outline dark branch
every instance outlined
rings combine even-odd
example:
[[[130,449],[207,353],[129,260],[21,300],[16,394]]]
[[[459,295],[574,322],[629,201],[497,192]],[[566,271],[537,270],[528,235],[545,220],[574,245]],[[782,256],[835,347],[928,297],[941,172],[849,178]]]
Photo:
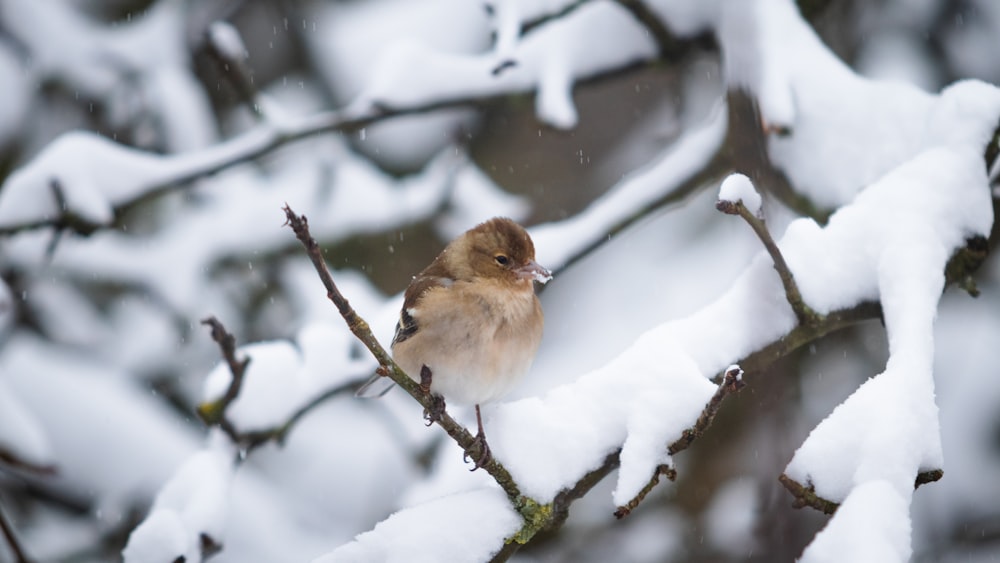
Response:
[[[235,339],[215,317],[203,319],[202,324],[210,326],[213,340],[219,344],[222,355],[229,367],[232,377],[225,394],[218,400],[199,405],[197,412],[206,424],[217,426],[227,434],[234,444],[238,445],[243,451],[251,451],[271,441],[283,444],[289,433],[303,417],[328,400],[339,395],[352,392],[359,386],[360,380],[338,384],[319,394],[301,406],[284,422],[272,428],[261,430],[241,431],[228,419],[226,411],[239,395],[245,376],[246,369],[250,361],[249,357],[238,359],[236,355],[236,346]]]
[[[0,463],[5,464],[15,469],[20,470],[39,475],[56,475],[57,469],[54,465],[46,464],[39,464],[28,461],[8,450],[0,447]]]
[[[715,393],[703,410],[693,427],[683,432],[682,437],[669,446],[668,453],[674,455],[686,449],[693,443],[695,439],[699,438],[710,425],[721,406],[723,400],[730,395],[739,391],[746,385],[743,379],[744,372],[739,365],[733,365],[724,372],[722,381]]]
[[[639,492],[634,498],[624,505],[620,506],[615,510],[614,515],[617,519],[622,519],[629,515],[638,506],[660,481],[660,476],[664,475],[671,481],[675,481],[677,475],[676,470],[667,465],[659,465],[655,470],[650,480]]]
[[[219,320],[214,317],[209,317],[202,320],[202,324],[210,327],[213,340],[218,344],[223,357],[229,367],[232,376],[228,388],[221,398],[210,403],[204,403],[198,407],[198,413],[205,422],[210,425],[221,425],[225,420],[225,412],[228,407],[239,395],[250,358],[246,357],[242,359],[236,358],[236,348],[234,336],[228,332]]]
[[[713,396],[705,406],[697,421],[691,428],[684,430],[680,438],[667,447],[667,453],[672,456],[688,448],[710,425],[721,406],[723,400],[728,396],[737,392],[745,386],[743,379],[743,371],[739,366],[735,365],[727,369],[723,376],[722,380]],[[676,477],[676,470],[666,465],[661,465],[656,468],[650,480],[636,496],[623,506],[618,507],[615,513],[616,518],[622,519],[638,506],[659,481],[661,475],[666,475],[672,482]]]
[[[204,34],[204,48],[209,57],[215,64],[218,71],[232,87],[242,102],[249,108],[256,118],[262,119],[266,117],[261,106],[257,89],[253,83],[252,74],[244,59],[234,59],[211,38],[211,27]]]
[[[749,211],[742,201],[733,202],[726,200],[719,200],[716,205],[717,209],[729,215],[738,215],[745,220],[759,238],[772,259],[774,268],[778,273],[785,291],[785,295],[797,318],[800,325],[809,325],[814,324],[818,321],[819,317],[804,301],[791,272],[763,219],[757,217]]]
[[[796,498],[793,504],[793,508],[800,508],[808,506],[820,511],[831,516],[838,508],[839,504],[828,500],[816,495],[814,486],[810,483],[806,485],[801,484],[784,474],[779,476],[779,480],[784,487]]]
[[[15,563],[29,563],[32,561],[27,554],[20,542],[13,528],[8,521],[2,510],[2,506],[0,506],[0,529],[14,557]]]
[[[826,499],[816,494],[813,483],[802,484],[783,473],[779,477],[779,481],[795,498],[792,505],[795,508],[811,507],[824,513],[830,515],[836,512],[840,505],[839,503]],[[919,472],[915,479],[914,488],[939,480],[943,477],[944,472],[940,469]]]

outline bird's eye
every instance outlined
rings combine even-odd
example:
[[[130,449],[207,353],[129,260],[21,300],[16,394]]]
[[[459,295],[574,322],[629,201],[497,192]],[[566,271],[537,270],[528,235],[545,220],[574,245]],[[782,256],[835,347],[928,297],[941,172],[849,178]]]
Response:
[[[505,255],[501,254],[499,254],[495,256],[495,260],[498,264],[502,266],[506,266],[509,262],[509,258]]]

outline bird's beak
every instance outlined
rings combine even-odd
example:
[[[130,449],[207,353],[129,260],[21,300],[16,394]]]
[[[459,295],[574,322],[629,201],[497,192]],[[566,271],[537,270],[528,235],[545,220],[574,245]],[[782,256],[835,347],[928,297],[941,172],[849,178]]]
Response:
[[[519,279],[526,280],[533,280],[538,282],[544,284],[552,279],[552,275],[550,271],[533,260],[529,260],[526,264],[520,267],[515,270]]]

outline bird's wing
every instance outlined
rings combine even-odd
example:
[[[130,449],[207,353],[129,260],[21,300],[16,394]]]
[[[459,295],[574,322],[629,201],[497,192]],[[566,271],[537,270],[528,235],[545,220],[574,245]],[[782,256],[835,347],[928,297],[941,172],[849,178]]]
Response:
[[[405,292],[404,301],[395,330],[392,345],[405,341],[419,331],[418,323],[412,312],[419,304],[423,296],[428,290],[438,287],[446,288],[453,286],[454,280],[449,277],[430,275],[420,275],[413,280]]]

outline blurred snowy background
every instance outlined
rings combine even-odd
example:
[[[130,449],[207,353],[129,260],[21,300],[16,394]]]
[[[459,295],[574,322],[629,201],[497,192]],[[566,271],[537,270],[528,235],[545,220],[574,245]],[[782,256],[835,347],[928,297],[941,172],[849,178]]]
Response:
[[[198,561],[218,543],[217,562],[308,561],[333,551],[397,511],[488,483],[481,471],[470,476],[439,428],[423,428],[419,407],[397,390],[379,402],[354,400],[349,386],[370,376],[376,364],[347,331],[283,218],[283,203],[308,217],[342,291],[387,345],[406,284],[455,235],[493,215],[507,215],[532,228],[541,262],[557,274],[541,295],[547,328],[535,366],[509,400],[540,396],[617,357],[649,329],[700,310],[728,289],[762,248],[745,223],[714,211],[720,181],[733,170],[751,175],[764,195],[764,212],[776,238],[796,216],[825,217],[928,142],[921,125],[939,90],[964,77],[1000,84],[1000,4],[991,0],[799,1],[804,26],[784,0],[509,2],[413,0],[0,0],[0,513],[32,561],[89,561],[134,561]],[[800,555],[830,518],[810,509],[797,510],[777,479],[812,429],[866,380],[883,371],[889,353],[885,328],[875,319],[813,341],[748,377],[748,388],[727,401],[707,433],[677,459],[678,481],[660,485],[628,518],[615,521],[611,477],[573,505],[565,527],[536,537],[513,557],[518,561],[788,561]],[[906,539],[915,561],[1000,561],[1000,389],[994,352],[1000,344],[1000,261],[993,252],[975,275],[979,298],[950,286],[941,300],[934,332],[934,380],[945,477],[914,492]],[[252,356],[255,373],[227,415],[242,431],[271,430],[316,396],[329,395],[276,442],[248,449],[205,427],[195,409],[224,392],[229,376],[201,318],[217,316]],[[725,99],[738,86],[758,100],[768,133],[750,134],[760,117]],[[473,550],[432,552],[423,560],[482,560]],[[867,82],[836,66],[830,52],[862,77],[896,82]],[[788,180],[760,162],[765,148]],[[8,541],[0,541],[0,561],[16,560]],[[485,503],[468,517],[488,519]]]

